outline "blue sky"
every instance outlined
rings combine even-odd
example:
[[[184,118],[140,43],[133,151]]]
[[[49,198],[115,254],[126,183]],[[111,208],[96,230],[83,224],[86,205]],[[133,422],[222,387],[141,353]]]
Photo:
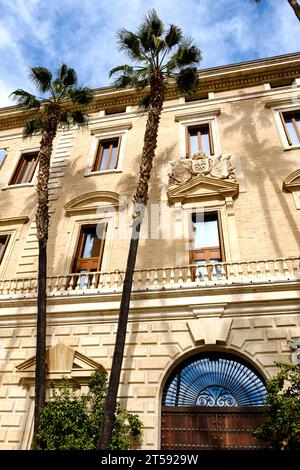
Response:
[[[85,84],[94,88],[109,85],[108,70],[127,61],[123,54],[118,51],[115,38],[116,31],[123,26],[134,32],[145,12],[145,3],[141,0],[11,0],[0,0],[0,106],[6,106],[13,103],[8,99],[9,93],[17,88],[32,90],[28,77],[28,67],[40,65],[54,70],[63,62],[76,68],[80,79]],[[263,0],[260,6],[252,5],[249,0],[156,0],[147,2],[146,9],[155,8],[162,19],[167,23],[174,23],[182,27],[184,34],[192,36],[203,53],[203,60],[200,67],[204,68],[299,51],[300,25],[286,0]]]

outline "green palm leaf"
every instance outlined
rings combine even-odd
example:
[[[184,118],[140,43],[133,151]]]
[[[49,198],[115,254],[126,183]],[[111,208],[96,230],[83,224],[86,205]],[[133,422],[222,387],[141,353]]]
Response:
[[[171,24],[169,29],[166,34],[165,39],[165,41],[169,49],[176,45],[181,41],[182,37],[182,33],[181,28],[178,27],[172,24]]]
[[[184,93],[184,94],[193,92],[196,90],[198,82],[198,75],[196,67],[187,67],[183,69],[182,69],[176,77],[176,82],[178,89]]]
[[[43,127],[43,120],[39,118],[38,119],[34,119],[27,122],[23,130],[23,137],[26,138],[33,136],[33,135],[38,133],[41,132],[41,131]]]
[[[74,103],[82,105],[86,105],[90,103],[93,99],[93,93],[89,88],[85,87],[80,87],[78,88],[70,88],[68,91],[68,96],[71,100]]]
[[[30,69],[30,71],[29,76],[35,85],[38,91],[44,93],[50,90],[51,86],[52,75],[50,71],[47,68],[43,67],[34,67]]]
[[[66,73],[65,75],[62,79],[63,84],[67,87],[70,86],[75,86],[77,83],[77,75],[74,69],[72,68],[68,68]]]
[[[109,74],[109,78],[110,77],[115,74],[121,72],[125,75],[132,76],[134,73],[134,69],[132,66],[126,65],[120,65],[122,66],[118,66],[110,70]]]
[[[127,30],[123,28],[117,34],[117,41],[119,45],[120,50],[125,52],[129,57],[131,59],[140,61],[142,58],[139,38],[134,34]]]
[[[28,92],[22,89],[18,89],[13,92],[12,92],[10,96],[12,96],[15,101],[17,102],[18,106],[28,109],[35,108],[35,109],[39,109],[41,104],[40,102],[35,96]]]
[[[72,110],[71,116],[74,124],[82,125],[86,125],[87,123],[86,117],[85,116],[82,111],[78,110],[74,110],[73,112]]]

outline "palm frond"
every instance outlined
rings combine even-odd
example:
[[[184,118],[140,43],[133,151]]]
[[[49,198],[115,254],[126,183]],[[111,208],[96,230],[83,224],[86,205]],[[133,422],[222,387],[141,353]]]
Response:
[[[23,138],[27,138],[32,136],[42,131],[43,125],[43,120],[39,118],[37,119],[35,119],[27,121],[23,130]]]
[[[67,87],[70,86],[74,86],[76,85],[78,80],[77,77],[76,71],[72,68],[68,68],[67,71],[62,79],[61,79],[63,84]]]
[[[144,95],[140,101],[139,104],[139,110],[143,112],[148,110],[150,103],[150,95],[149,93],[145,95]]]
[[[165,41],[163,38],[159,37],[157,37],[153,36],[153,43],[154,47],[155,55],[157,55],[161,52],[166,49],[167,46]]]
[[[78,110],[75,110],[71,112],[71,117],[73,121],[74,124],[79,124],[77,125],[83,126],[87,124],[87,118],[82,111]]]
[[[57,79],[60,79],[58,80],[63,81],[68,71],[68,66],[66,64],[62,64],[58,70],[57,73]]]
[[[110,79],[111,77],[111,76],[117,73],[122,72],[122,73],[127,75],[130,76],[134,74],[134,69],[132,66],[125,64],[124,65],[118,66],[110,70],[109,75]]]
[[[35,109],[39,109],[41,105],[40,101],[33,95],[30,93],[22,89],[18,89],[13,92],[9,95],[17,102],[18,106],[23,107],[27,109],[31,109],[31,108]]]
[[[166,34],[165,39],[165,41],[169,49],[178,44],[182,38],[182,32],[181,28],[178,27],[172,24],[171,24],[169,29]]]
[[[29,76],[35,85],[38,91],[44,93],[50,90],[51,85],[52,75],[50,71],[46,68],[44,67],[34,67],[30,69],[30,71]]]
[[[156,10],[154,9],[150,9],[147,13],[144,18],[144,22],[141,26],[139,31],[141,31],[145,28],[148,29],[149,33],[154,36],[158,37],[162,35],[164,30],[164,26],[163,23],[158,16]]]
[[[173,56],[171,60],[173,59],[176,63],[178,67],[195,65],[201,61],[202,57],[202,56],[201,52],[197,46],[193,45],[191,40],[189,39],[184,39],[181,43],[177,51]]]
[[[188,67],[184,68],[177,74],[176,79],[176,84],[178,89],[185,94],[187,93],[189,94],[195,92],[198,82],[198,77],[197,68],[195,67]]]
[[[52,86],[54,91],[56,95],[56,97],[60,95],[63,91],[64,89],[64,85],[61,79],[60,78],[56,78],[52,83]]]
[[[60,124],[69,126],[71,120],[70,111],[66,109],[64,110],[62,110],[60,116]]]
[[[119,49],[124,52],[128,55],[130,59],[141,61],[143,58],[141,53],[140,44],[139,38],[133,33],[124,28],[121,28],[117,33],[117,41],[119,45]]]
[[[81,87],[77,88],[70,88],[68,91],[68,96],[71,100],[74,103],[82,105],[86,105],[92,102],[94,97],[92,90],[87,87]]]
[[[133,86],[132,80],[133,80],[132,76],[124,74],[116,78],[113,84],[118,89],[125,88],[129,86]]]
[[[138,30],[138,34],[137,35],[145,52],[149,52],[151,50],[156,49],[154,39],[156,37],[161,37],[163,33],[164,29],[163,23],[159,18],[155,10],[153,9],[148,12],[144,18],[144,22],[140,26]]]

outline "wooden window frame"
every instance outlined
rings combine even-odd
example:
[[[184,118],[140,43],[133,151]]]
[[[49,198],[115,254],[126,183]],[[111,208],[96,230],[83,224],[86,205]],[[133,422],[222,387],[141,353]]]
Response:
[[[4,244],[3,243],[4,249],[3,251],[2,254],[0,252],[0,266],[1,264],[1,263],[5,255],[10,238],[10,234],[0,234],[0,240],[3,236],[4,237],[6,238]]]
[[[4,163],[7,156],[7,149],[5,148],[0,148],[0,152],[3,151],[4,153],[2,161],[0,158],[0,169],[1,169]]]
[[[119,158],[121,142],[122,137],[120,136],[116,136],[114,137],[99,139],[99,143],[98,143],[95,157],[94,162],[92,169],[92,172],[99,172],[117,169],[119,161]],[[111,143],[105,169],[100,170],[102,158],[103,156],[103,148],[104,148],[102,144],[105,142],[112,142],[117,140],[118,138],[117,152],[116,161],[114,167],[115,168],[110,168],[111,159],[114,147]]]
[[[38,164],[38,157],[39,151],[32,151],[34,152],[22,153],[17,165],[10,180],[9,185],[29,184],[31,183]],[[27,160],[29,156],[34,156],[36,157],[31,159],[21,182],[18,180],[23,170]]]
[[[90,260],[91,265],[95,260],[96,268],[91,271],[87,270],[87,272],[99,271],[102,263],[104,250],[105,241],[107,233],[107,222],[98,222],[96,223],[89,223],[80,225],[80,227],[75,247],[76,247],[71,266],[71,273],[75,273],[79,272],[80,266],[77,266],[81,263],[87,262]],[[80,254],[82,250],[85,238],[83,229],[86,227],[92,226],[96,227],[100,223],[104,225],[104,231],[103,229],[104,236],[101,240],[99,255],[98,257],[88,258],[80,258]]]
[[[293,111],[280,111],[279,113],[281,121],[288,143],[289,146],[298,145],[300,145],[300,130],[298,127],[296,120],[292,118],[292,123],[299,141],[298,144],[293,144],[290,136],[288,130],[286,123],[284,114],[289,113],[293,113]],[[295,110],[295,113],[299,113],[300,115],[300,110]]]
[[[211,121],[206,123],[186,126],[186,158],[192,158],[190,146],[190,130],[193,130],[198,129],[197,135],[198,141],[198,148],[201,153],[202,151],[201,130],[201,128],[208,126],[209,139],[210,153],[209,157],[210,156],[214,155],[214,148],[213,137]]]
[[[198,253],[199,261],[202,253],[208,252],[213,250],[220,251],[221,262],[225,262],[225,257],[224,240],[223,236],[222,227],[221,214],[219,210],[215,210],[211,211],[205,211],[203,216],[210,214],[217,214],[217,220],[219,240],[219,247],[214,247],[214,246],[197,249],[192,248],[189,252],[189,258],[190,264],[196,264],[197,259],[195,255]],[[192,229],[191,230],[190,242],[193,247],[194,241],[194,233]],[[191,221],[191,227],[193,226],[192,217],[197,211],[190,213]],[[206,258],[202,260],[209,264],[211,261]]]

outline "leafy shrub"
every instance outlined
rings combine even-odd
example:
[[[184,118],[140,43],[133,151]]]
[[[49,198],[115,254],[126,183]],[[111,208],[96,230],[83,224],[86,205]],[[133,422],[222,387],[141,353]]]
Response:
[[[266,386],[267,390],[266,409],[268,418],[266,422],[257,429],[253,434],[258,438],[269,441],[271,447],[276,449],[291,450],[300,449],[300,364],[296,365],[284,364],[278,364],[279,372],[276,376],[267,382]]]
[[[99,371],[95,371],[91,376],[89,382],[89,393],[78,396],[72,389],[68,380],[63,377],[61,389],[56,389],[52,383],[51,388],[51,399],[42,410],[40,435],[42,442],[42,449],[47,450],[95,450],[102,418],[104,406],[104,402],[107,391],[107,375]],[[119,450],[126,450],[138,446],[141,440],[142,434],[141,429],[143,424],[137,416],[123,410],[117,405],[115,416],[115,421],[112,438],[109,448]]]

